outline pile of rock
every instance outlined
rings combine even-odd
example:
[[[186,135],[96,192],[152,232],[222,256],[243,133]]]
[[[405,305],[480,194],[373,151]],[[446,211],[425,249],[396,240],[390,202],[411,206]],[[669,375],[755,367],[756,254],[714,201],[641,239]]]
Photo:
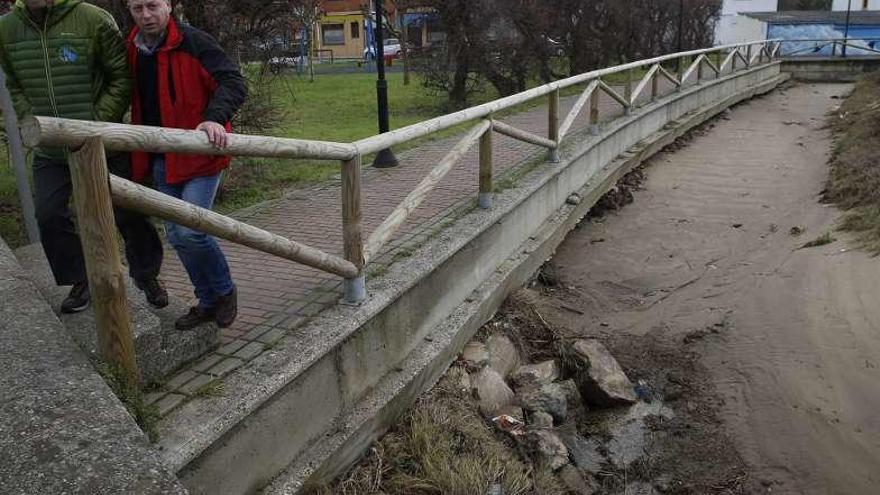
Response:
[[[574,341],[568,354],[569,366],[563,370],[555,360],[524,364],[516,347],[505,335],[493,335],[484,342],[473,340],[466,345],[460,357],[459,379],[462,387],[470,391],[477,400],[481,413],[499,429],[510,435],[536,457],[538,462],[557,472],[571,488],[581,493],[591,493],[589,473],[599,471],[602,456],[597,453],[598,443],[589,441],[578,434],[574,419],[592,409],[614,407],[636,403],[637,398],[633,385],[615,359],[599,341],[587,339]]]

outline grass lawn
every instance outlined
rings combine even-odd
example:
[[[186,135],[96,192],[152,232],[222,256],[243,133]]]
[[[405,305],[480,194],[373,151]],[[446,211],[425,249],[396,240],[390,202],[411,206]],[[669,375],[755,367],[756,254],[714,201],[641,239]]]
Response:
[[[352,142],[378,133],[376,102],[376,73],[319,74],[313,83],[304,75],[286,75],[277,79],[272,88],[272,102],[283,114],[281,122],[270,134],[282,137],[343,142]],[[325,180],[339,174],[339,163],[334,161],[257,159],[241,159],[234,162],[224,182],[224,187],[217,206],[218,211],[227,212],[277,197],[288,187]],[[403,73],[389,73],[387,77],[391,128],[395,129],[423,121],[443,114],[444,95],[429,94],[414,74],[409,85],[403,85]],[[475,104],[496,98],[494,91],[487,90],[475,97]],[[450,134],[446,132],[436,134],[433,138]]]

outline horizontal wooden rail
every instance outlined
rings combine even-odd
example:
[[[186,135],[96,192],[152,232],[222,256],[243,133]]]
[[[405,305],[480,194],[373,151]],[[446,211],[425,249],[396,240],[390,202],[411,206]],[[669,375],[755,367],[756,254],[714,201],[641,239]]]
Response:
[[[608,75],[681,58],[722,51],[746,45],[754,45],[770,43],[777,40],[767,40],[753,43],[726,45],[710,48],[677,53],[592,71],[549,83],[543,86],[477,106],[375,136],[360,140],[354,143],[361,153],[368,154],[437,132],[467,122],[486,117],[492,114],[549,94],[554,91],[585,83]]]
[[[490,121],[482,121],[464,136],[440,162],[431,172],[401,203],[369,237],[364,248],[364,258],[367,263],[374,258],[397,230],[416,208],[426,199],[428,195],[462,158],[473,145],[489,130],[492,125]]]
[[[558,140],[562,140],[566,135],[585,106],[590,100],[593,94],[597,89],[599,85],[599,80],[594,80],[588,84],[565,118],[558,131]]]
[[[234,134],[229,134],[228,147],[218,150],[209,142],[205,133],[201,131],[120,124],[45,117],[28,118],[21,126],[23,140],[27,146],[60,147],[78,148],[90,137],[101,137],[106,149],[118,151],[142,151],[160,153],[166,152],[275,158],[301,158],[339,160],[350,160],[357,155],[356,148],[350,144]]]
[[[553,140],[519,129],[508,124],[498,121],[492,121],[492,128],[499,133],[518,140],[550,149],[554,149],[557,147],[557,143]]]
[[[356,278],[359,274],[358,268],[351,262],[236,220],[172,197],[124,179],[110,175],[111,195],[116,205],[179,224],[192,229],[212,235],[271,254],[347,278]]]

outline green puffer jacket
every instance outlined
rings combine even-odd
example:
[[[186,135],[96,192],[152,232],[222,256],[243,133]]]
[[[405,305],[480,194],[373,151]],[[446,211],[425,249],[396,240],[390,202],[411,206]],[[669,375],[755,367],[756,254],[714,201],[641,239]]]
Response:
[[[32,115],[51,116],[75,119],[120,122],[130,103],[131,82],[127,64],[124,40],[112,16],[104,10],[80,0],[55,0],[43,22],[38,25],[30,16],[22,0],[17,0],[12,12],[0,18],[0,64],[7,75],[7,83],[19,119]],[[37,154],[52,157],[63,157],[63,150],[38,149]]]

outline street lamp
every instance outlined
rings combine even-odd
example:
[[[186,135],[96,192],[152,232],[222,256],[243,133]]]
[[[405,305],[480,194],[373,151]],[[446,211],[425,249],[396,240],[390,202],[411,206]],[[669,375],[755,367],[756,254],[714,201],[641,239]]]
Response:
[[[851,8],[851,4],[852,0],[848,0],[847,12],[845,26],[844,38],[842,50],[842,57],[846,57],[846,53],[848,38],[848,34],[850,23]]]
[[[384,51],[384,30],[383,26],[384,10],[383,0],[375,0],[376,25],[375,30],[376,57],[378,77],[376,86],[377,90],[378,117],[379,133],[387,133],[390,129],[388,107],[388,97],[387,82],[385,76]],[[379,151],[373,162],[373,166],[377,168],[389,168],[397,166],[399,162],[389,147]]]

